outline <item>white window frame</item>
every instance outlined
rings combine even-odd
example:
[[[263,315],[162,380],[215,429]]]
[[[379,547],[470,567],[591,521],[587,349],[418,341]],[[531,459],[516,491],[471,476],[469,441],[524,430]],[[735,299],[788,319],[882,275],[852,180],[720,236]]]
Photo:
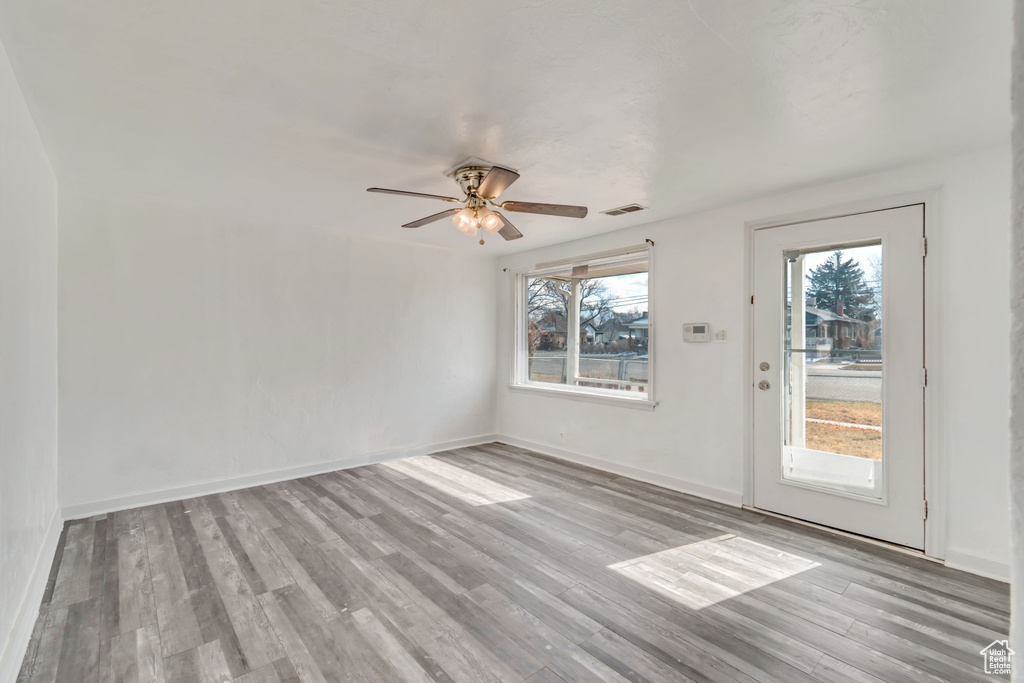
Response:
[[[657,405],[655,398],[655,312],[653,279],[654,267],[654,254],[653,243],[649,242],[645,244],[541,264],[514,272],[514,335],[512,373],[509,389],[519,392],[563,398],[573,400],[608,404],[644,410],[653,410]],[[645,392],[629,392],[618,390],[530,381],[528,375],[527,313],[526,309],[528,282],[530,278],[564,272],[576,265],[609,265],[645,259],[648,265],[648,333],[647,337],[648,381]]]

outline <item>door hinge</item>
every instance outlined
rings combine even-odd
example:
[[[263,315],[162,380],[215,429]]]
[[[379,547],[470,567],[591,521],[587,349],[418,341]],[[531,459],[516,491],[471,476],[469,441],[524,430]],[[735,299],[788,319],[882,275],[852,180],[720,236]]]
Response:
[[[751,295],[750,299],[750,303],[753,304],[754,302],[754,295]]]
[[[927,237],[923,237],[922,240],[922,257],[926,257],[928,252],[928,242]]]
[[[927,369],[922,367],[921,372],[921,379],[922,387],[927,387],[928,378],[927,373]]]
[[[928,508],[928,502],[927,500],[923,500],[923,507],[922,511],[923,515],[923,519],[927,520],[929,511]]]

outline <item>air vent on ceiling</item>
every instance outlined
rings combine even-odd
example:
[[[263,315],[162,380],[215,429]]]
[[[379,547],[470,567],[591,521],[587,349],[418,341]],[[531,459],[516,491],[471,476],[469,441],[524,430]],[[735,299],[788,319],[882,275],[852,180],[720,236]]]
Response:
[[[648,207],[645,207],[635,203],[600,212],[607,215],[614,216],[641,211]]]

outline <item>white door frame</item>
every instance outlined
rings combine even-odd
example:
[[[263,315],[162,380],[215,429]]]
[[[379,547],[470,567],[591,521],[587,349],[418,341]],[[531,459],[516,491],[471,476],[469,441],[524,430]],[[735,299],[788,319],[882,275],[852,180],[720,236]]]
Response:
[[[942,198],[941,188],[929,188],[919,191],[858,201],[747,221],[745,225],[744,242],[746,263],[744,285],[747,312],[745,317],[744,354],[746,360],[744,410],[744,478],[743,505],[753,506],[754,443],[753,439],[754,389],[753,307],[750,298],[753,294],[753,239],[755,230],[918,204],[924,204],[925,237],[929,240],[928,254],[924,262],[925,363],[928,373],[925,394],[924,466],[928,514],[925,524],[924,555],[944,560],[946,546],[945,495],[945,470],[942,431],[944,413],[942,402],[944,374],[941,364],[942,352],[942,317],[940,289],[942,267],[940,209]]]

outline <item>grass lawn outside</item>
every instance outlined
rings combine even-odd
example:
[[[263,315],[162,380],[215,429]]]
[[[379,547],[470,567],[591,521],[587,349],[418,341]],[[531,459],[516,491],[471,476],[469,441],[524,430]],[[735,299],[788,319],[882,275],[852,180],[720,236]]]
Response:
[[[881,431],[877,430],[807,421],[805,425],[806,447],[810,449],[873,459],[881,459]],[[881,405],[876,403],[814,400],[807,400],[805,414],[806,418],[860,425],[881,426]]]
[[[810,418],[880,427],[882,415],[881,404],[868,402],[835,401],[819,400],[806,400],[805,417]]]
[[[881,432],[877,431],[827,424],[808,422],[806,426],[806,446],[810,449],[877,460],[881,460]]]

